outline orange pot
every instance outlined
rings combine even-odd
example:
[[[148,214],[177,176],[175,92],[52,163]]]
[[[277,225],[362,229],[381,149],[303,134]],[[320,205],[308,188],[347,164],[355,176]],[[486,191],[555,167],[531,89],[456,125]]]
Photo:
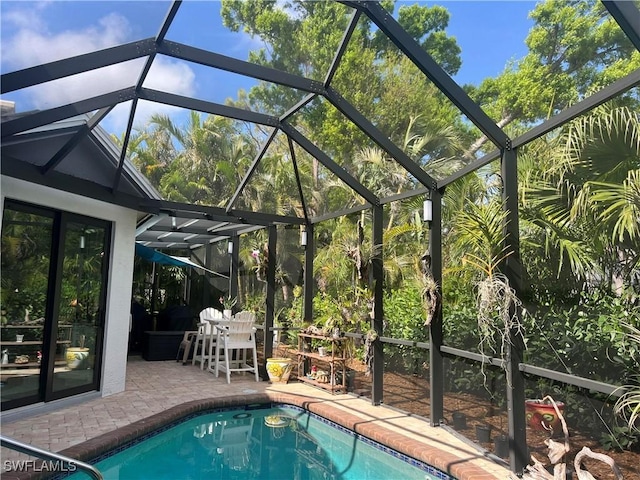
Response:
[[[550,402],[544,402],[541,400],[530,399],[525,401],[525,405],[526,419],[530,427],[535,430],[546,430],[553,429],[554,432],[559,432],[561,429],[561,423],[554,407]],[[560,402],[556,402],[559,411],[564,415],[564,403]]]

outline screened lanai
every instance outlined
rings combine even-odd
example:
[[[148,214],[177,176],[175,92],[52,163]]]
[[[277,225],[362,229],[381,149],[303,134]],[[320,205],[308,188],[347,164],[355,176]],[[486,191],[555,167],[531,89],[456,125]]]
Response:
[[[20,205],[29,204],[28,185],[37,185],[135,211],[135,228],[122,240],[181,255],[219,273],[217,289],[239,299],[239,307],[260,308],[266,332],[285,323],[294,332],[309,325],[336,326],[354,342],[354,356],[367,360],[370,370],[363,396],[430,419],[432,425],[453,424],[451,413],[482,403],[509,444],[508,462],[514,473],[523,471],[538,433],[527,426],[526,400],[551,395],[564,402],[570,425],[594,424],[583,437],[628,453],[637,469],[637,423],[625,424],[612,409],[638,371],[638,347],[628,329],[640,327],[639,171],[640,10],[638,1],[524,2],[223,2],[57,2],[45,7],[29,3],[39,22],[25,24],[20,2],[3,2],[2,65],[2,175],[20,182],[3,194],[4,205],[21,188]],[[502,281],[484,318],[479,295],[487,279]],[[386,385],[398,376],[417,392],[405,401]],[[47,33],[48,14],[67,33]],[[264,342],[264,359],[273,355],[271,342]],[[458,432],[472,438],[471,423]]]

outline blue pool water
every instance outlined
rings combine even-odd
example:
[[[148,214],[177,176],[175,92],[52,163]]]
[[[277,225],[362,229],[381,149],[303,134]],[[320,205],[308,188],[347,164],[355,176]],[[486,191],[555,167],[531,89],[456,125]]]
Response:
[[[96,465],[106,479],[132,480],[137,479],[220,479],[303,480],[338,479],[423,480],[450,479],[447,474],[402,455],[297,407],[279,406],[273,408],[261,408],[222,411],[202,414],[175,425],[99,461]],[[74,479],[89,478],[78,472],[70,477]]]

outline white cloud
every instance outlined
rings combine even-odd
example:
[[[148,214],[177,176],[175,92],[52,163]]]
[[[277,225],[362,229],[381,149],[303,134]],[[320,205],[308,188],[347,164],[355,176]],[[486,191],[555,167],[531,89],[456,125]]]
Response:
[[[5,3],[5,8],[2,13],[2,19],[3,28],[7,27],[12,28],[30,28],[34,30],[42,30],[45,26],[40,17],[40,12],[50,4],[52,0],[48,1],[38,2],[31,4],[31,8],[9,9]],[[15,5],[20,5],[16,3]]]
[[[45,17],[34,14],[31,23],[25,25],[11,38],[4,40],[1,46],[3,61],[14,69],[20,69],[110,47],[126,42],[130,33],[128,21],[123,17],[115,13],[113,13],[99,20],[98,25],[93,25],[80,29],[71,31],[69,30],[53,34],[48,31]],[[21,11],[14,11],[13,15],[20,15]]]
[[[241,31],[234,34],[234,43],[230,48],[230,52],[232,55],[237,56],[244,60],[248,57],[248,52],[250,51],[262,49],[266,46],[265,42],[257,35],[251,35],[243,31]]]
[[[194,93],[195,73],[186,65],[172,62],[162,57],[156,57],[145,82],[144,87],[190,97]],[[175,115],[184,115],[184,109],[154,102],[144,101],[139,101],[136,110],[134,121],[134,127],[143,128],[147,123],[151,115],[156,114],[167,115],[171,117]],[[104,121],[103,128],[112,133],[119,135],[125,131],[130,113],[130,102],[116,106]]]
[[[46,21],[46,9],[44,4],[36,9],[10,11],[11,19],[4,18],[3,22],[10,21],[17,29],[15,34],[9,38],[3,38],[1,50],[4,71],[12,71],[110,47],[135,40],[131,38],[131,28],[127,19],[115,13],[104,16],[95,24],[55,33],[50,33],[51,27]],[[45,109],[70,103],[123,88],[135,86],[147,58],[142,58],[102,68],[28,88],[21,92],[21,104],[17,105],[18,112],[33,109]],[[187,64],[163,57],[156,57],[145,82],[147,87],[191,97],[195,92],[195,74]],[[109,123],[115,134],[126,129],[129,107],[119,105],[109,116]],[[171,111],[172,107],[141,101],[136,116],[136,123],[145,121],[151,113]]]

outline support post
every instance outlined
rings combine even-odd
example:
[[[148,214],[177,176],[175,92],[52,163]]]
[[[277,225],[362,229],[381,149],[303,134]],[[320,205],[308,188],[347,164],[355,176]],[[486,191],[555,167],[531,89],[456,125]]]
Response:
[[[266,310],[264,328],[264,345],[263,350],[264,354],[265,364],[260,366],[259,373],[264,380],[268,379],[268,374],[266,370],[266,359],[272,357],[273,353],[273,334],[272,329],[274,324],[275,308],[276,274],[276,257],[277,235],[277,227],[274,225],[268,227],[268,246],[267,250],[268,260],[266,276],[267,287],[266,296]]]
[[[377,252],[372,259],[372,289],[374,304],[374,316],[372,320],[372,328],[379,336],[373,343],[372,390],[372,404],[377,405],[381,403],[383,399],[383,388],[384,356],[383,345],[379,338],[383,335],[383,259],[382,255],[383,233],[383,207],[380,205],[372,205],[372,212],[373,221],[372,230],[372,244]]]
[[[304,304],[303,321],[313,321],[313,307],[314,285],[313,267],[315,252],[315,247],[314,228],[313,224],[306,224],[306,232],[307,244],[305,248],[304,279]]]
[[[443,343],[442,304],[435,314],[430,325],[430,363],[429,367],[430,395],[430,422],[433,427],[439,425],[444,417],[444,366],[443,355],[440,349]],[[431,193],[432,207],[432,219],[429,232],[429,251],[432,276],[438,287],[439,297],[442,303],[442,225],[441,204],[442,192],[434,189]]]
[[[210,279],[208,275],[204,275],[204,281],[202,297],[201,299],[203,308],[208,305],[212,305],[211,286]],[[204,266],[210,270],[212,266],[213,251],[214,247],[212,243],[207,243],[205,247],[205,259]],[[217,297],[215,300],[218,301]]]
[[[505,360],[505,370],[507,382],[507,400],[509,435],[510,454],[509,458],[511,470],[516,473],[521,473],[528,462],[526,438],[524,377],[518,366],[522,361],[524,344],[521,333],[511,332]],[[523,285],[519,243],[518,181],[517,170],[517,150],[506,149],[502,153],[501,171],[503,182],[503,200],[507,215],[504,227],[506,236],[505,245],[511,253],[506,259],[501,269],[518,297],[522,298]],[[518,310],[515,314],[520,318],[522,313]]]
[[[229,296],[234,297],[238,297],[238,281],[239,259],[239,244],[240,244],[238,235],[233,235],[230,239],[232,246],[232,252],[230,256],[229,287]],[[239,307],[242,305],[238,305]]]

